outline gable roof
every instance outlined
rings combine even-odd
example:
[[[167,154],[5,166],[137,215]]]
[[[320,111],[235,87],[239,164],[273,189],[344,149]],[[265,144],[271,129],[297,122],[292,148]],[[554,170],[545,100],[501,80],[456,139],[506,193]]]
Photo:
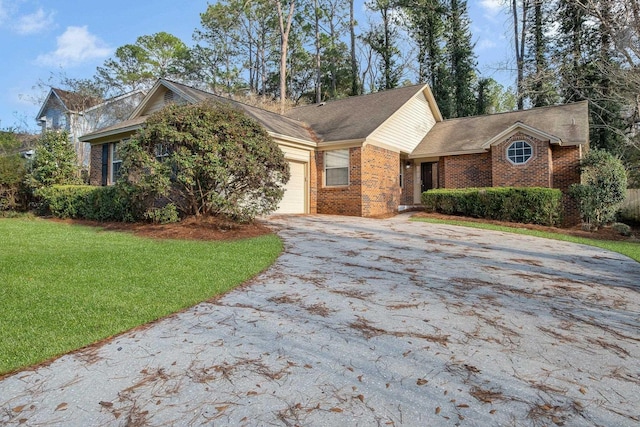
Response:
[[[296,107],[285,113],[287,117],[303,122],[313,130],[321,142],[359,140],[363,140],[377,129],[413,97],[417,94],[424,91],[436,120],[443,120],[427,84],[410,86],[336,100],[324,103]]]
[[[131,114],[128,120],[99,130],[88,134],[81,137],[81,141],[92,141],[126,132],[134,131],[143,125],[149,116],[149,109],[152,99],[160,93],[163,89],[170,90],[189,103],[196,103],[211,100],[232,105],[242,110],[248,115],[263,125],[268,132],[274,136],[305,141],[310,143],[314,141],[313,132],[302,123],[276,113],[265,110],[179,83],[160,78],[138,106]]]
[[[95,106],[103,102],[103,99],[92,97],[87,97],[77,93],[64,90],[57,88],[51,88],[36,117],[36,119],[40,119],[46,107],[52,99],[57,100],[66,111],[75,112],[79,112]]]
[[[436,124],[411,154],[410,158],[431,157],[447,155],[484,152],[488,150],[492,144],[501,142],[509,136],[519,131],[548,140],[553,144],[566,145],[580,145],[587,144],[589,139],[589,128],[588,101],[584,101],[576,103],[489,115],[446,120]]]

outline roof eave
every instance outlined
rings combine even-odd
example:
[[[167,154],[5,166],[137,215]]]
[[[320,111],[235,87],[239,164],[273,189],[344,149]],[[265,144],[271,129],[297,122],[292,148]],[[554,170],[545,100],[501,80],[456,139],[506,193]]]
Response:
[[[480,154],[485,153],[489,150],[485,149],[474,149],[472,150],[448,151],[428,153],[412,153],[407,157],[410,159],[430,158],[437,157],[441,157],[458,155],[473,154]]]
[[[101,142],[100,140],[111,137],[116,135],[128,133],[132,133],[138,130],[143,127],[145,123],[139,123],[116,129],[109,130],[104,132],[98,132],[81,136],[79,139],[80,142],[93,143]]]
[[[318,144],[315,142],[294,137],[278,133],[267,131],[269,135],[273,138],[278,140],[291,142],[297,144],[313,148],[317,148]]]
[[[562,145],[562,141],[561,138],[520,122],[517,122],[512,125],[492,138],[482,144],[482,148],[488,149],[492,146],[500,143],[510,136],[520,131],[539,139],[544,140],[548,140],[551,144]]]

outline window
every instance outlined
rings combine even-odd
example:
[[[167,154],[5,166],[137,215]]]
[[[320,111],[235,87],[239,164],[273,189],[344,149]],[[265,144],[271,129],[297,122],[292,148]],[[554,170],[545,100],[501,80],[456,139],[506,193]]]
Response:
[[[531,158],[533,154],[533,150],[532,146],[528,143],[524,141],[514,141],[507,149],[507,157],[511,163],[518,165],[526,163]]]
[[[155,157],[157,161],[162,162],[166,159],[165,158],[169,156],[169,146],[165,144],[156,144],[155,149]]]
[[[342,149],[338,150],[325,151],[324,159],[325,179],[325,186],[345,186],[349,184],[349,149]]]
[[[113,143],[111,146],[111,183],[115,183],[120,176],[120,169],[122,164],[122,160],[118,153],[118,149],[119,143]]]

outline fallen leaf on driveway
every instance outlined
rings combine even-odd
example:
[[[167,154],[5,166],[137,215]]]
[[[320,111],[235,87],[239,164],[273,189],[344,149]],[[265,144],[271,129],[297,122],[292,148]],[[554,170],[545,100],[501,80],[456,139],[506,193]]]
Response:
[[[56,407],[55,411],[59,411],[66,410],[68,406],[68,404],[64,402],[62,403],[61,403]]]

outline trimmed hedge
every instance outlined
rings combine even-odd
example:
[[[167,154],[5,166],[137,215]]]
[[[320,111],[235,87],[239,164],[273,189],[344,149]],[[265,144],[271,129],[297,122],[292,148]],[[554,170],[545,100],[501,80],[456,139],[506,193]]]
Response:
[[[39,207],[42,214],[50,214],[59,218],[87,219],[101,221],[123,221],[130,222],[134,219],[131,213],[130,206],[127,196],[114,186],[106,186],[102,187],[81,185],[58,185],[40,188],[34,193],[39,200]]]
[[[445,214],[466,216],[504,221],[554,226],[561,224],[563,206],[562,202],[563,196],[561,191],[556,189],[532,187],[528,188],[496,187],[489,188],[441,189],[432,190],[422,193],[422,203],[428,211],[433,211]]]

